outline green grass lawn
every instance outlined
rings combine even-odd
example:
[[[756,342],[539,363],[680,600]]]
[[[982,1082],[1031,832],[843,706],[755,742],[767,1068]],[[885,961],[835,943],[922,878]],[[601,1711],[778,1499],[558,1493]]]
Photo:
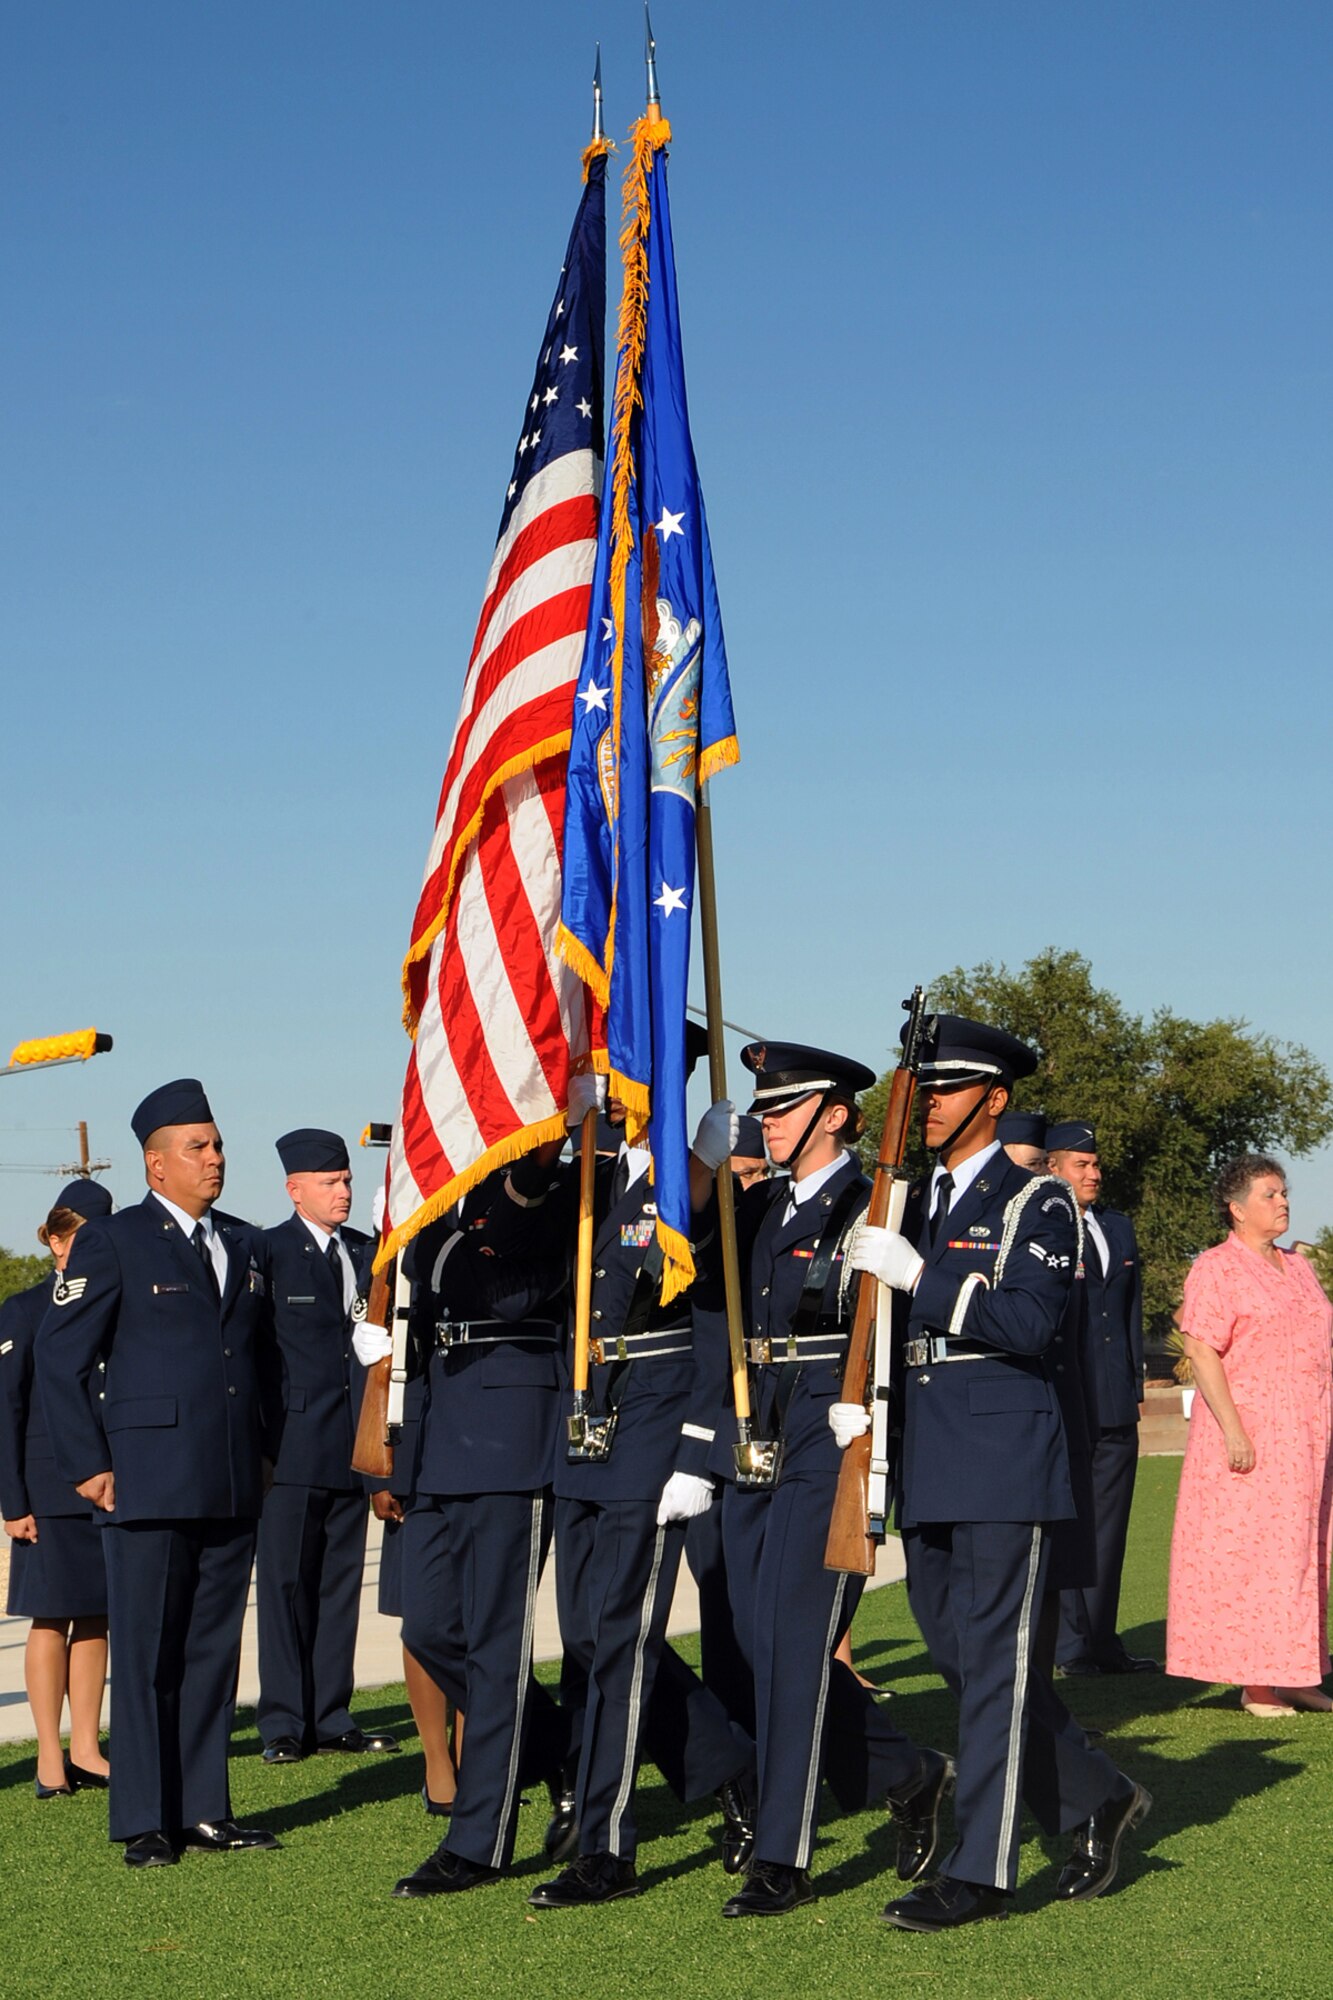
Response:
[[[1156,1805],[1109,1896],[1082,1907],[1050,1903],[1063,1849],[1028,1832],[1012,1918],[936,1939],[896,1933],[876,1920],[894,1886],[892,1838],[879,1814],[826,1821],[817,1857],[819,1900],[781,1920],[723,1923],[718,1911],[731,1885],[717,1861],[717,1812],[682,1814],[654,1772],[645,1774],[643,1899],[594,1911],[535,1915],[524,1895],[549,1870],[539,1854],[547,1801],[535,1796],[522,1815],[513,1877],[453,1900],[393,1902],[391,1884],[431,1849],[443,1823],[426,1821],[419,1802],[420,1767],[401,1686],[361,1698],[359,1719],[399,1729],[409,1748],[395,1759],[314,1759],[292,1768],[264,1768],[251,1715],[242,1714],[234,1741],[233,1794],[237,1816],[268,1824],[285,1843],[278,1855],[190,1856],[177,1868],[131,1875],[107,1840],[105,1794],[35,1805],[32,1745],[0,1749],[0,1841],[5,1856],[0,1931],[0,1992],[7,1996],[120,1995],[395,2000],[689,1995],[712,2000],[933,1991],[948,2000],[1126,2000],[1126,1996],[1271,1995],[1300,2000],[1333,1996],[1333,1925],[1328,1917],[1333,1826],[1333,1716],[1260,1723],[1241,1716],[1234,1693],[1159,1678],[1065,1684],[1082,1719],[1105,1730],[1111,1754],[1152,1792]],[[900,1586],[865,1599],[854,1631],[861,1668],[894,1685],[897,1723],[920,1742],[953,1747],[953,1706],[932,1675]],[[1179,1461],[1151,1459],[1141,1468],[1121,1625],[1132,1649],[1161,1656],[1170,1520]]]

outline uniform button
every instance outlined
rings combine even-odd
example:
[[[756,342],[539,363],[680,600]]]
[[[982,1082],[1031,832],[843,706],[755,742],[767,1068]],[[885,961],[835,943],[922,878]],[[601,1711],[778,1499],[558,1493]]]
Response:
[[[1064,1364],[1060,1363],[1056,1363],[1056,1372],[1060,1373],[1064,1372]]]
[[[223,1349],[225,1358],[232,1358],[232,1351],[228,1346]]]
[[[930,1378],[929,1373],[922,1373],[917,1378],[918,1385],[923,1387],[929,1384]]]
[[[98,1391],[98,1400],[105,1400],[105,1391]]]
[[[603,1316],[601,1311],[597,1309],[594,1309],[591,1316],[594,1320],[600,1320]]]
[[[1054,1337],[1054,1344],[1058,1346],[1063,1344],[1063,1337],[1058,1335]]]
[[[606,1276],[605,1268],[597,1268],[594,1273],[595,1278],[602,1279]]]
[[[769,1296],[770,1290],[769,1286],[761,1287],[761,1296],[765,1297]]]
[[[228,1390],[229,1395],[233,1396],[237,1393],[234,1385],[229,1385]]]

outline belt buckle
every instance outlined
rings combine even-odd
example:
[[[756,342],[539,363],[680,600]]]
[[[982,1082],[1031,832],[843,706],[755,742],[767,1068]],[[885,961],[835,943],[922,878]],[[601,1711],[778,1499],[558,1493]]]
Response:
[[[603,1344],[600,1338],[589,1338],[589,1361],[591,1365],[601,1365],[604,1360]]]
[[[748,1344],[750,1360],[757,1364],[766,1365],[771,1363],[772,1355],[771,1340],[767,1337],[757,1337],[750,1340]]]
[[[437,1344],[441,1350],[447,1351],[455,1345],[459,1336],[454,1324],[451,1320],[445,1318],[436,1322],[436,1338]]]
[[[904,1357],[906,1365],[913,1368],[925,1365],[929,1357],[929,1342],[925,1339],[918,1338],[906,1342],[904,1348]]]

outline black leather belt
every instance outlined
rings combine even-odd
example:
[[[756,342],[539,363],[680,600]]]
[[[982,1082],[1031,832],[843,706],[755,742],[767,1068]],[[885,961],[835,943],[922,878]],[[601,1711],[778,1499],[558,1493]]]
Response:
[[[907,1341],[904,1346],[904,1361],[909,1368],[959,1361],[971,1361],[1006,1358],[999,1350],[963,1345],[942,1336],[931,1336]]]
[[[559,1331],[555,1323],[547,1321],[514,1323],[496,1319],[461,1321],[446,1319],[437,1323],[435,1334],[437,1346],[445,1351],[457,1346],[533,1342],[543,1346],[554,1346]]]
[[[767,1337],[751,1338],[745,1342],[749,1361],[762,1365],[792,1365],[823,1361],[839,1362],[845,1357],[845,1337],[828,1333],[812,1333],[773,1340]]]

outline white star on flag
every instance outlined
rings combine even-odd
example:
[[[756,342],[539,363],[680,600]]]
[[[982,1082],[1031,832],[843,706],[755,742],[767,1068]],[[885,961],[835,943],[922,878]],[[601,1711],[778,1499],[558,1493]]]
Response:
[[[683,887],[679,889],[673,888],[663,881],[661,895],[654,900],[654,906],[662,909],[664,918],[668,918],[676,910],[684,911],[685,905],[684,898],[685,892]]]
[[[654,525],[661,541],[666,542],[674,534],[683,536],[683,511],[674,515],[664,506],[662,519]]]
[[[609,617],[603,617],[602,621],[603,627],[603,639],[605,643],[612,643],[614,636],[614,629],[613,620]]]
[[[586,398],[582,398],[575,406],[581,416],[588,420],[592,414],[592,406]]]
[[[610,691],[610,687],[600,687],[594,682],[581,692],[578,697],[585,705],[585,713],[591,713],[594,709],[606,713],[606,697]]]
[[[556,387],[552,386],[545,391],[542,399],[547,408],[558,399],[559,390]]]
[[[559,358],[562,364],[568,364],[578,360],[578,350],[575,346],[566,345],[562,348]]]

